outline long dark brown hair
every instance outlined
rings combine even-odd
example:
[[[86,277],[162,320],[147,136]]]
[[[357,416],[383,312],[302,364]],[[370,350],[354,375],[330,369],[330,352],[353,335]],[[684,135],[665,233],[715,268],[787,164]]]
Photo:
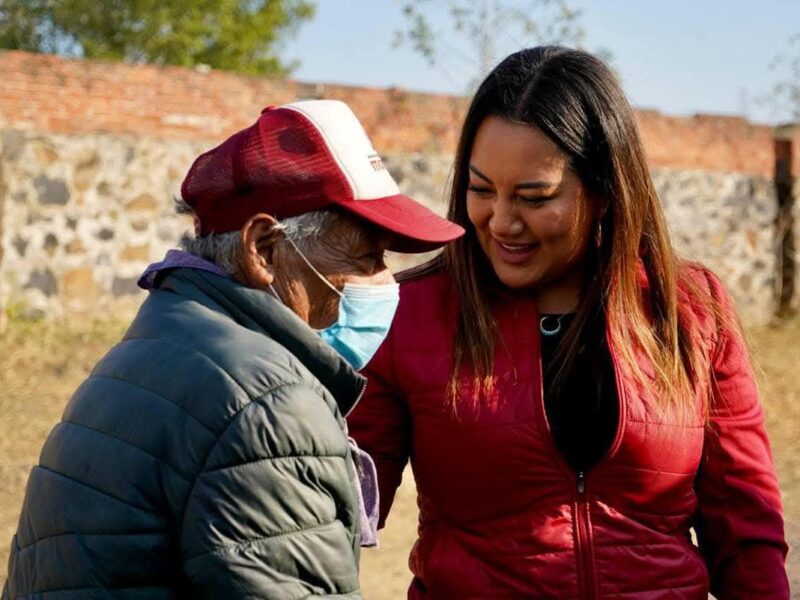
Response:
[[[664,216],[647,164],[645,154],[632,109],[613,73],[601,60],[586,52],[554,46],[526,49],[508,56],[483,80],[468,109],[456,153],[448,217],[466,229],[466,235],[446,248],[442,255],[422,271],[442,266],[451,274],[460,297],[461,309],[454,345],[454,362],[450,390],[453,401],[457,401],[462,368],[469,367],[478,399],[493,388],[494,351],[499,332],[490,307],[493,284],[500,285],[479,244],[466,210],[469,160],[478,127],[490,115],[538,128],[564,152],[590,195],[602,204],[595,213],[603,216],[594,224],[603,231],[599,246],[591,244],[585,262],[587,266],[579,306],[559,352],[561,365],[571,365],[590,331],[598,331],[604,339],[606,323],[617,355],[641,382],[658,387],[658,406],[686,415],[697,409],[694,393],[703,389],[704,377],[699,349],[692,343],[677,291],[681,268],[670,241]],[[695,301],[712,305],[711,298],[690,282],[686,283]],[[655,373],[645,377],[635,355],[643,353]],[[642,287],[642,268],[649,285]]]

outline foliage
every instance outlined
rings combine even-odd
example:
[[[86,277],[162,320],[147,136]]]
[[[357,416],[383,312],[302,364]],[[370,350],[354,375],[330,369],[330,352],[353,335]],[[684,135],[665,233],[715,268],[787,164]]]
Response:
[[[542,44],[555,43],[581,47],[586,34],[580,23],[581,12],[570,8],[566,0],[527,0],[523,1],[475,0],[403,0],[403,13],[406,20],[406,28],[396,32],[395,47],[407,43],[432,66],[439,67],[446,76],[453,78],[453,58],[462,64],[457,69],[467,68],[473,83],[485,75],[502,55],[521,48]],[[431,16],[441,6],[446,6],[448,27],[438,31]],[[450,43],[451,39],[457,40],[455,45]]]
[[[276,49],[283,39],[314,14],[314,2],[306,0],[0,0],[0,48],[53,53],[99,59],[184,66],[204,65],[249,74],[284,75],[295,66],[284,64],[276,54]]]
[[[790,37],[788,53],[778,56],[773,62],[772,66],[773,70],[782,72],[781,76],[786,78],[777,82],[769,98],[765,99],[775,113],[788,116],[792,121],[800,121],[800,32]]]

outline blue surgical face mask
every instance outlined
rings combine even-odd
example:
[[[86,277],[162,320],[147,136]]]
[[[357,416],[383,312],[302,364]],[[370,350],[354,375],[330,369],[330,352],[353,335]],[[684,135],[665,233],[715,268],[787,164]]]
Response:
[[[337,322],[317,332],[323,340],[347,360],[354,369],[360,370],[367,364],[387,336],[399,302],[399,287],[397,283],[370,285],[345,284],[341,291],[331,284],[311,263],[292,240],[287,239],[303,260],[316,275],[340,297]]]
[[[363,285],[345,284],[341,293],[337,322],[318,332],[322,339],[339,353],[357,370],[362,369],[370,360],[387,336],[399,302],[399,284],[394,283],[371,286]]]

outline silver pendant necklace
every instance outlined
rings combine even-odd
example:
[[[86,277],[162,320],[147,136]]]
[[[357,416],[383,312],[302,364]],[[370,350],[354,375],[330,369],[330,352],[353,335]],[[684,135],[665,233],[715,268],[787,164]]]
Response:
[[[564,314],[556,316],[554,315],[545,315],[540,318],[540,333],[544,336],[551,337],[559,334],[562,329],[562,321]]]

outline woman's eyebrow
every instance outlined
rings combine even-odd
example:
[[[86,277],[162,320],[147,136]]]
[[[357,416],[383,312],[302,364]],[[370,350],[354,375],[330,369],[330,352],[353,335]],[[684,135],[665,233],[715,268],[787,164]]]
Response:
[[[470,172],[471,172],[488,183],[493,184],[493,181],[488,177],[479,171],[474,165],[470,164],[469,167]]]
[[[532,181],[530,182],[524,182],[514,185],[515,189],[547,189],[557,187],[558,184],[553,182],[539,181]],[[473,165],[469,165],[469,170],[475,175],[490,184],[494,183],[491,179],[480,171]]]

